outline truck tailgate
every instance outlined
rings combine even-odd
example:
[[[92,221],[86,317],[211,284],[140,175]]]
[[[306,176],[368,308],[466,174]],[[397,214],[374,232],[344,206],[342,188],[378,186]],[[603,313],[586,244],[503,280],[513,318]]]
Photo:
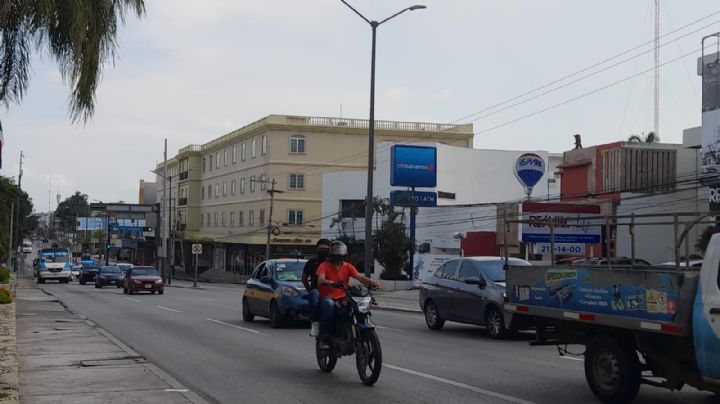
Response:
[[[507,290],[508,302],[505,307],[508,311],[540,317],[564,320],[570,320],[631,329],[679,335],[691,334],[692,309],[700,271],[661,268],[623,269],[591,267],[563,267],[535,266],[530,267],[511,267],[507,269]]]

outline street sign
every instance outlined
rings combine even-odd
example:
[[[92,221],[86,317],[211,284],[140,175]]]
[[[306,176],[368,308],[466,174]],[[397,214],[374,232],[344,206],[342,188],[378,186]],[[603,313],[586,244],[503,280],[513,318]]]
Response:
[[[534,153],[525,153],[518,157],[516,161],[514,171],[517,178],[525,189],[528,196],[532,194],[533,187],[538,183],[545,173],[545,161],[538,155]]]
[[[435,147],[404,145],[394,145],[391,149],[391,166],[390,181],[392,186],[422,187],[429,188],[434,188],[437,184],[437,151]]]
[[[528,203],[522,205],[522,216],[524,221],[534,221],[534,223],[522,223],[522,241],[534,243],[550,243],[551,231],[549,223],[554,223],[554,243],[597,244],[601,243],[601,221],[597,218],[601,212],[600,205],[559,204],[547,203]]]
[[[193,255],[201,255],[202,253],[202,244],[192,244],[191,249]]]
[[[566,255],[575,256],[573,255],[581,256],[585,256],[585,244],[565,243],[558,243],[554,245],[555,255]],[[539,243],[535,245],[535,253],[543,255],[550,255],[551,249],[551,243]]]
[[[390,191],[390,204],[398,206],[419,207],[433,207],[437,206],[437,194],[433,192],[405,191]]]

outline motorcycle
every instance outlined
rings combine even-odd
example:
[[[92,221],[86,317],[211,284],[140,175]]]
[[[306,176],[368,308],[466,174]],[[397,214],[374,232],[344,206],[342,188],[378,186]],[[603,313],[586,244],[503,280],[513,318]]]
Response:
[[[372,288],[354,286],[348,289],[340,285],[335,285],[346,291],[346,297],[335,302],[335,326],[333,334],[329,339],[329,349],[321,349],[321,338],[316,338],[316,355],[319,368],[324,372],[329,373],[333,371],[339,358],[355,354],[357,371],[362,382],[367,385],[373,385],[379,378],[382,366],[382,352],[380,342],[376,332],[374,324],[370,321],[371,313],[370,308],[373,301]]]

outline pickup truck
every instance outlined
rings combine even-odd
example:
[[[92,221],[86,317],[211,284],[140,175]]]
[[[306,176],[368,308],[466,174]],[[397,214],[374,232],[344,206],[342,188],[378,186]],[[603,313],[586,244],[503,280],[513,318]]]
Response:
[[[637,396],[641,383],[679,391],[685,384],[720,395],[720,233],[712,237],[701,267],[664,267],[614,268],[590,266],[566,267],[556,266],[506,267],[507,297],[505,308],[514,321],[529,322],[536,331],[536,338],[530,345],[556,345],[561,355],[569,354],[567,345],[584,345],[584,375],[593,393],[604,403],[621,403],[631,401]]]

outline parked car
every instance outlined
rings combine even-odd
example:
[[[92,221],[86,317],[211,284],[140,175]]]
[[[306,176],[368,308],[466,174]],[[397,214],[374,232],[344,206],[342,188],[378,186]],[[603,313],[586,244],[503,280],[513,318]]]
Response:
[[[632,262],[634,262],[634,266],[651,266],[651,263],[643,259],[638,258],[632,259],[628,257],[611,257],[610,262],[611,266],[630,267]],[[590,257],[592,258],[583,259],[576,261],[571,264],[574,266],[589,266],[607,266],[609,260],[605,257]]]
[[[698,268],[702,267],[703,260],[702,259],[696,260],[698,259],[691,259],[689,262],[689,267],[692,268]],[[665,262],[658,265],[658,266],[662,267],[675,268],[677,264],[673,261],[669,261],[671,262]],[[688,262],[684,260],[680,260],[680,268],[687,268],[688,266]]]
[[[505,259],[501,257],[467,257],[448,261],[437,269],[434,274],[424,279],[420,287],[419,304],[424,313],[427,326],[433,330],[441,330],[445,322],[449,321],[486,326],[491,338],[504,338],[508,333],[506,317],[504,306],[506,296],[505,289]],[[509,258],[509,266],[530,266],[531,264],[521,259]]]
[[[158,272],[155,268],[147,266],[135,266],[129,270],[124,278],[123,293],[128,294],[133,294],[142,291],[146,291],[155,294],[155,293],[162,294],[164,293],[164,283]]]
[[[243,294],[242,306],[243,314],[243,320],[247,322],[252,321],[256,315],[269,318],[272,327],[279,328],[289,320],[307,320],[308,301],[305,297],[308,293],[302,284],[301,279],[304,266],[307,260],[301,259],[276,259],[263,262],[256,268],[248,282]]]
[[[79,273],[78,280],[81,285],[85,285],[88,282],[94,282],[95,277],[98,273],[100,269],[100,265],[94,262],[82,262],[82,268]]]
[[[95,288],[101,288],[104,286],[115,286],[118,288],[123,287],[124,274],[119,267],[115,266],[102,266],[99,270],[95,277],[94,284],[95,282]]]

